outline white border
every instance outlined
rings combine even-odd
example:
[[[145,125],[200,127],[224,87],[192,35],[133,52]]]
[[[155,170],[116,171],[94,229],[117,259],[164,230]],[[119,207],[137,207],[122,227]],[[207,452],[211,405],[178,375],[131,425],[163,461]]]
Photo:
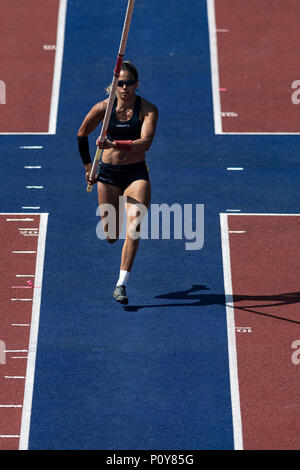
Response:
[[[211,75],[212,86],[213,104],[215,134],[223,134],[222,127],[222,119],[221,112],[220,95],[219,88],[220,90],[219,77],[218,52],[217,45],[216,23],[215,14],[215,5],[214,0],[207,0],[207,9],[208,19],[209,35],[210,53]]]
[[[36,357],[38,337],[39,320],[40,314],[41,297],[43,273],[47,227],[48,219],[48,213],[36,213],[33,215],[39,215],[40,217],[39,233],[37,253],[35,277],[35,282],[36,288],[34,288],[33,297],[32,313],[29,344],[24,396],[19,446],[19,450],[26,450],[28,449],[31,414],[33,391],[35,368]]]
[[[228,229],[228,215],[233,215],[221,213],[220,216],[221,234],[222,250],[223,265],[224,283],[226,302],[227,333],[228,341],[229,366],[232,411],[234,450],[243,450],[243,442],[242,425],[239,388],[236,342],[235,322],[232,293],[232,280],[231,275],[230,252]]]
[[[52,135],[56,134],[57,119],[60,88],[61,80],[63,57],[64,47],[65,29],[67,6],[67,0],[60,0],[59,4],[58,19],[57,29],[56,44],[56,49],[54,67],[52,86],[52,90],[50,110],[48,132],[14,132],[0,133],[0,135]]]
[[[49,134],[56,134],[56,130],[59,98],[61,79],[63,58],[64,46],[65,28],[66,18],[67,4],[67,0],[60,0],[58,19],[55,62],[54,68],[53,81],[52,96],[50,113],[49,124]]]

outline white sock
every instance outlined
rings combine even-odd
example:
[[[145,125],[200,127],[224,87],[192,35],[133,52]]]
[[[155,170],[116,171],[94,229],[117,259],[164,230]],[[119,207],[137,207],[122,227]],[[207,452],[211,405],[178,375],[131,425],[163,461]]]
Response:
[[[124,270],[120,270],[119,278],[117,283],[116,286],[122,286],[120,285],[126,286],[127,284],[128,279],[130,272]]]

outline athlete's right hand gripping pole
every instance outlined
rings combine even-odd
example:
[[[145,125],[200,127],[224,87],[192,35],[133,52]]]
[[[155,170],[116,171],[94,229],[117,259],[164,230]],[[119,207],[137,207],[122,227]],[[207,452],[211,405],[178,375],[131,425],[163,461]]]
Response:
[[[109,123],[116,93],[117,85],[120,74],[124,56],[131,22],[135,0],[128,0],[128,4],[121,38],[118,55],[114,72],[113,79],[110,92],[107,106],[99,138],[101,144],[105,139],[107,130]],[[91,182],[95,177],[102,154],[104,150],[97,147],[96,153],[94,159],[90,176]],[[88,193],[92,191],[93,185],[88,183],[87,189]]]

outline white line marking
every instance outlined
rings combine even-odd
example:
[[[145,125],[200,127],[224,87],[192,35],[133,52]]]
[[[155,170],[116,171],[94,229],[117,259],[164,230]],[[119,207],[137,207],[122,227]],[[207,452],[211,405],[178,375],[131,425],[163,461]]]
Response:
[[[34,299],[24,298],[26,299],[22,298],[24,299],[12,298],[11,301],[31,301]]]
[[[36,277],[33,275],[27,275],[21,274],[23,275],[17,274],[16,273],[16,277],[27,277],[25,278],[30,277]]]
[[[221,112],[221,116],[224,117],[238,117],[238,113],[232,111],[228,111],[226,112]]]
[[[11,286],[11,288],[14,288],[19,289],[24,288],[29,289],[27,288],[31,289],[33,287],[31,286]]]
[[[18,438],[21,436],[17,435],[0,435],[0,438]]]
[[[246,326],[248,327],[238,327],[236,326],[235,328],[237,332],[248,333],[252,333],[252,327]]]
[[[235,231],[231,230],[233,231],[229,231],[229,233],[234,233],[239,234],[246,233],[246,231]]]
[[[49,51],[50,50],[54,50],[56,49],[56,45],[43,45],[43,50]]]
[[[65,30],[66,16],[67,4],[67,0],[60,0],[58,18],[58,22],[56,44],[56,48],[54,69],[53,80],[52,93],[50,113],[49,126],[49,134],[56,134],[57,118],[59,97],[61,80],[61,79],[64,45]]]
[[[15,405],[12,404],[8,405],[0,405],[0,408],[22,408],[22,405]]]
[[[6,353],[13,352],[28,352],[28,350],[27,349],[23,349],[21,350],[5,350]]]
[[[32,254],[37,252],[35,251],[13,251],[13,253],[18,254]]]
[[[39,166],[24,166],[25,169],[40,169],[43,167]]]
[[[42,189],[45,187],[41,186],[26,186],[27,189]]]
[[[31,325],[29,324],[12,324],[12,326],[16,326],[25,327],[23,326],[27,327]]]
[[[21,234],[25,237],[26,236],[33,236],[37,237],[39,235],[37,233],[33,234],[27,233],[23,233]]]
[[[229,32],[229,30],[227,29],[216,29],[216,32]]]
[[[222,250],[223,266],[224,282],[226,301],[227,332],[228,338],[229,367],[232,410],[234,445],[235,450],[243,450],[243,442],[242,425],[239,388],[237,359],[236,342],[235,322],[233,304],[233,299],[230,257],[230,251],[228,229],[228,214],[220,214],[220,215]]]
[[[33,149],[35,150],[42,149],[43,149],[43,146],[20,146],[20,149],[31,149],[29,150]]]
[[[22,206],[22,209],[34,209],[32,210],[36,209],[36,210],[40,209],[40,206]]]
[[[209,29],[210,56],[211,68],[212,91],[213,99],[214,121],[215,130],[215,134],[222,134],[222,127],[221,110],[220,95],[219,88],[220,90],[219,75],[218,57],[217,40],[216,28],[215,7],[214,0],[207,0],[208,23]]]
[[[11,356],[11,359],[26,359],[29,357],[27,356]]]
[[[41,294],[42,288],[38,289],[34,288],[34,293],[30,334],[29,351],[27,365],[23,408],[22,417],[20,437],[19,450],[24,450],[28,449],[32,402],[34,381],[35,366],[38,336],[39,321],[41,300]],[[48,218],[48,214],[40,214],[40,220],[38,244],[36,267],[35,277],[37,285],[42,286],[43,276],[44,259],[45,255],[46,237]]]
[[[24,379],[27,377],[23,376],[3,376],[7,379]]]
[[[232,171],[241,171],[245,169],[242,167],[227,167],[227,170]]]
[[[38,230],[38,228],[18,228],[19,232],[21,230],[29,230],[33,231],[34,230]]]
[[[12,219],[8,219],[7,217],[6,221],[32,221],[36,220],[32,218],[24,218]]]
[[[242,210],[238,209],[226,209],[226,211],[231,212],[239,212]]]

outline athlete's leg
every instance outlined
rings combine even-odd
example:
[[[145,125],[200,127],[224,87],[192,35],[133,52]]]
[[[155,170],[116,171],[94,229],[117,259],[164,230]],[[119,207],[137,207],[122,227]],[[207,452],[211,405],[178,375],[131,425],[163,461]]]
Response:
[[[106,238],[109,243],[113,243],[119,238],[120,227],[122,227],[122,212],[120,215],[119,206],[120,208],[119,199],[122,194],[122,189],[117,186],[112,185],[100,182],[97,183],[98,189],[98,198],[100,211],[100,215],[102,222],[104,231],[106,235]]]
[[[141,223],[142,219],[150,205],[151,197],[151,186],[149,181],[143,180],[136,180],[128,186],[124,192],[125,200],[125,207],[127,219],[126,228],[126,238],[123,245],[120,270],[130,272],[132,268],[138,248],[140,235]]]

